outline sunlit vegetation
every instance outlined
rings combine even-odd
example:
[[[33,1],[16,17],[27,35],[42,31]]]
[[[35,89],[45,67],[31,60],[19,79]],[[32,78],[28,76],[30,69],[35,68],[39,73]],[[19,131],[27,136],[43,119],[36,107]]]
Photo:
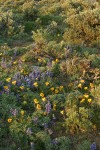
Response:
[[[100,123],[100,4],[98,0],[26,0],[0,0],[0,149],[3,150],[100,150],[100,144],[99,131]]]

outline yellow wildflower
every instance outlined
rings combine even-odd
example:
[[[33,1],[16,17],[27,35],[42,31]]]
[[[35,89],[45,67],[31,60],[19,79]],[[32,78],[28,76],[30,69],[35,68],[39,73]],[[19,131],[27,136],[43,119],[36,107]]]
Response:
[[[39,62],[43,62],[42,61],[39,57],[38,60]]]
[[[60,61],[57,59],[54,61],[57,63]]]
[[[34,101],[35,104],[38,104],[38,99],[35,98]]]
[[[17,61],[14,61],[13,64],[17,64]]]
[[[84,90],[87,90],[88,88],[89,87],[84,87]]]
[[[47,100],[46,99],[44,96],[42,99],[43,102]]]
[[[24,115],[26,113],[24,112],[26,111],[22,110],[20,111],[21,115]]]
[[[9,82],[11,81],[11,78],[7,78],[6,81]]]
[[[87,100],[90,104],[92,100],[92,99],[91,98]]]
[[[90,87],[93,88],[94,88],[94,84],[92,83],[90,83]]]
[[[82,83],[78,84],[78,88],[82,88],[82,84],[80,84]]]
[[[24,70],[24,75],[27,75],[29,73],[25,71]]]
[[[33,85],[36,87],[38,87],[38,83],[36,81]]]
[[[82,103],[86,100],[84,99],[83,99],[79,102]]]
[[[53,110],[56,110],[56,104],[53,105]]]
[[[93,129],[96,130],[97,130],[97,129],[96,125],[93,125]]]
[[[23,101],[23,104],[26,105],[27,103],[27,101]]]
[[[0,57],[1,56],[4,54],[0,53]]]
[[[47,115],[47,112],[44,112],[44,115]]]
[[[86,83],[85,82],[83,79],[79,81],[82,83]]]
[[[4,86],[4,89],[7,90],[9,89],[8,86]]]
[[[25,58],[22,58],[22,61],[25,62]]]
[[[41,110],[41,105],[39,104],[37,104],[36,108],[39,110]]]
[[[54,91],[54,87],[49,88],[52,90],[50,91]]]
[[[40,96],[43,97],[44,97],[44,93],[40,93]]]
[[[12,84],[15,85],[16,85],[16,81],[12,81]]]
[[[8,118],[7,120],[9,124],[10,123],[12,122],[12,118]]]
[[[49,82],[45,82],[45,85],[48,86],[49,84]]]
[[[84,94],[84,97],[87,98],[90,96],[88,94]]]
[[[64,110],[60,111],[61,114],[63,115],[64,114]]]
[[[44,60],[44,63],[46,63],[46,60]]]
[[[55,61],[53,59],[52,63],[53,67],[55,65]]]
[[[55,89],[55,90],[56,95],[59,91],[58,89]]]
[[[59,87],[60,91],[63,89],[63,86],[61,86]]]
[[[24,71],[24,69],[22,69],[21,72],[22,74]]]
[[[20,86],[20,89],[23,90],[24,88],[24,86]]]

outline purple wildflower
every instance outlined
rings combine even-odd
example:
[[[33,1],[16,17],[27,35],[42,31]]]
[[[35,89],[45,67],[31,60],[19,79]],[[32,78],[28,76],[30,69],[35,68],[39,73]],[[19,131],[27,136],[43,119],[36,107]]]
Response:
[[[91,150],[96,150],[96,143],[95,142],[91,144],[90,149]]]

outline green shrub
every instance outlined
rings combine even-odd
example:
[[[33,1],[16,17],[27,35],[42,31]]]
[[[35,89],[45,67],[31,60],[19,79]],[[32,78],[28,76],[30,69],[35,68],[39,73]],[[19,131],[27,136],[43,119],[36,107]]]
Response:
[[[77,146],[77,150],[90,150],[90,143],[91,145],[90,141],[86,140],[85,140]]]
[[[90,45],[98,45],[100,40],[99,33],[100,30],[99,25],[99,11],[98,7],[99,3],[90,3],[87,1],[78,1],[73,0],[72,2],[69,1],[64,3],[66,4],[65,6],[67,10],[67,17],[66,22],[68,25],[68,29],[67,27],[63,37],[65,41],[66,41],[70,44],[79,45],[79,44]]]

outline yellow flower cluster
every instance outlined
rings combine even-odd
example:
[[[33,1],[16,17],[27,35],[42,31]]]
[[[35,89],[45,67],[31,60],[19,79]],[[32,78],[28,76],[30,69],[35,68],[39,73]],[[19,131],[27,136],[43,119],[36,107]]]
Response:
[[[84,90],[87,90],[88,88],[89,87],[84,87]]]
[[[12,84],[15,85],[16,85],[16,81],[12,81]]]
[[[21,110],[20,113],[22,116],[26,113],[25,112],[24,110]]]
[[[37,59],[39,60],[37,61],[42,62],[42,59],[40,58]]]
[[[85,83],[85,80],[82,79],[81,81],[80,79],[80,83]]]
[[[79,81],[81,82],[78,84],[78,88],[82,88],[82,84],[86,83],[85,82],[83,79]]]
[[[20,69],[22,70],[19,72],[23,73],[24,71],[24,69]]]
[[[59,112],[63,115],[64,114],[64,110],[62,110]]]
[[[36,110],[41,110],[41,105],[39,104],[37,104],[36,108],[38,109]]]
[[[6,81],[9,82],[11,81],[11,78],[7,78]]]
[[[38,83],[36,81],[33,85],[36,87],[38,87]]]
[[[85,101],[84,97],[80,102],[81,103],[83,103]]]
[[[50,83],[49,82],[45,82],[45,84],[47,87]]]
[[[54,91],[54,87],[51,87],[50,90],[53,91]]]
[[[78,88],[82,88],[82,84],[80,84],[82,83],[78,84]]]
[[[20,86],[20,89],[23,90],[24,88],[24,86]]]
[[[43,97],[44,97],[44,93],[40,93],[40,96]]]
[[[55,89],[55,94],[59,93],[59,90],[57,89]]]
[[[94,88],[94,84],[92,83],[90,83],[90,87],[93,88]]]
[[[55,62],[58,63],[59,61],[59,59],[56,59]]]
[[[53,105],[53,110],[56,110],[56,104]]]
[[[92,101],[92,99],[90,98],[87,100],[90,104]]]
[[[83,98],[80,102],[81,103],[82,103],[86,100],[84,99],[87,98],[89,99],[87,99],[88,103],[91,103],[92,101],[92,99],[87,97],[89,97],[89,95],[85,95],[85,98]]]
[[[23,104],[26,105],[27,103],[27,101],[23,101]]]
[[[0,57],[1,56],[4,54],[0,53]]]
[[[36,99],[33,100],[35,104],[38,104],[38,99],[34,98]]]
[[[46,101],[46,97],[43,97],[42,100],[44,103]]]
[[[16,65],[17,63],[17,61],[14,61],[13,64]]]
[[[84,94],[85,99],[86,98],[89,98],[89,95],[88,94]]]
[[[63,86],[60,86],[59,88],[60,92],[63,88]]]
[[[9,123],[13,122],[12,121],[12,118],[8,118],[7,121]]]
[[[4,86],[4,89],[7,90],[9,89],[8,86]]]

